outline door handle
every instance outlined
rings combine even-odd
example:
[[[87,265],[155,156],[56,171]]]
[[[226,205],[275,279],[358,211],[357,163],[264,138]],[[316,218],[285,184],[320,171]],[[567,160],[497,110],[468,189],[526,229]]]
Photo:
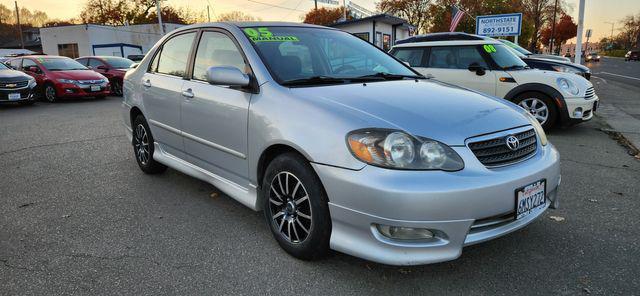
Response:
[[[182,91],[182,96],[183,96],[189,99],[194,97],[194,95],[192,91],[192,89],[188,88],[190,89],[188,89],[184,91]]]
[[[144,87],[151,87],[151,83],[150,80],[147,79],[146,81],[142,81],[144,82],[142,83]]]

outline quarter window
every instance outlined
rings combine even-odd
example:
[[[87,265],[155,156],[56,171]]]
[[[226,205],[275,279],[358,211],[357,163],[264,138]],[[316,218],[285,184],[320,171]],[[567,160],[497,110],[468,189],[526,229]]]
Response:
[[[197,51],[193,71],[193,79],[206,81],[207,77],[206,72],[209,67],[214,66],[229,66],[236,67],[244,73],[249,72],[244,61],[242,54],[233,41],[225,34],[218,32],[209,32],[203,32]]]
[[[186,66],[188,61],[190,49],[196,32],[192,32],[176,36],[167,41],[163,46],[161,51],[158,57],[157,72],[160,73],[181,77],[185,75]]]
[[[432,68],[459,69],[467,69],[471,64],[476,63],[481,66],[487,68],[487,65],[484,59],[478,51],[475,46],[462,46],[460,47],[435,47],[431,48],[431,54],[430,54],[428,66]]]

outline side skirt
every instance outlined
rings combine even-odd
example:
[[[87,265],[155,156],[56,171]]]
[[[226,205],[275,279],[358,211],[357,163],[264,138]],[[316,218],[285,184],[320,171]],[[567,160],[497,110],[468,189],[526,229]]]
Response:
[[[227,179],[212,173],[204,169],[176,157],[164,151],[156,141],[154,144],[154,153],[153,158],[157,161],[167,166],[193,177],[204,181],[213,185],[223,192],[244,205],[255,211],[261,210],[257,197],[257,188],[250,185],[248,189],[240,185]]]

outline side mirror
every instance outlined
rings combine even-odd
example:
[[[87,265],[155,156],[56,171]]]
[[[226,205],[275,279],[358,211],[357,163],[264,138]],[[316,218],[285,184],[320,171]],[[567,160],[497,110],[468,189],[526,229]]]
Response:
[[[40,73],[40,71],[38,67],[34,66],[30,66],[25,69],[25,70],[31,72],[36,73]]]
[[[486,69],[478,64],[477,63],[473,63],[468,66],[468,70],[477,74],[475,75],[481,76],[486,74]]]
[[[240,87],[247,87],[250,83],[250,79],[248,75],[241,72],[238,68],[230,66],[213,66],[208,68],[206,73],[208,82],[213,85],[220,85]]]

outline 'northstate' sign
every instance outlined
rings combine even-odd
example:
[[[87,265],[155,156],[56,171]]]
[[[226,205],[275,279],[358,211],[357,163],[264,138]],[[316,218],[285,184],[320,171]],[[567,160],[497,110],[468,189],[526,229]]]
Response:
[[[486,36],[519,36],[521,33],[522,13],[515,13],[511,14],[492,15],[482,16],[478,16],[476,19],[476,34]]]

